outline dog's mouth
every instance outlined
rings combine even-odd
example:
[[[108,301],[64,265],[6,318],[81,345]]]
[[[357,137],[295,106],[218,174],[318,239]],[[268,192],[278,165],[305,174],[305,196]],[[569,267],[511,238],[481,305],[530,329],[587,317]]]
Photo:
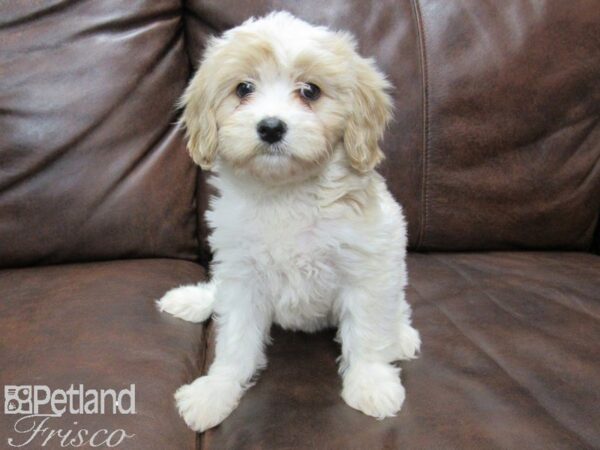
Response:
[[[281,142],[270,144],[261,146],[260,154],[272,156],[290,156],[287,146]]]

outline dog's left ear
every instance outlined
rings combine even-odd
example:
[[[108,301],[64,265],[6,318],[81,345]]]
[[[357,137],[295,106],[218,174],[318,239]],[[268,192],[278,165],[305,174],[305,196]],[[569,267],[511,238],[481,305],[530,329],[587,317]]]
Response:
[[[353,64],[356,76],[354,86],[352,90],[352,110],[344,134],[344,145],[352,167],[361,172],[367,172],[373,170],[376,165],[383,160],[384,155],[379,146],[379,142],[392,115],[392,99],[387,92],[392,86],[377,68],[372,60],[363,58],[356,54]]]

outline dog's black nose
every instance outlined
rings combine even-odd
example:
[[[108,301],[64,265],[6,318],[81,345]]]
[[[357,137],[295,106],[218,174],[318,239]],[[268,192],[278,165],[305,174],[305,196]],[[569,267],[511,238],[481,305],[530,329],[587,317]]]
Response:
[[[272,144],[281,140],[287,130],[286,124],[281,120],[275,117],[267,117],[259,122],[257,126],[257,132],[260,138],[267,143]]]

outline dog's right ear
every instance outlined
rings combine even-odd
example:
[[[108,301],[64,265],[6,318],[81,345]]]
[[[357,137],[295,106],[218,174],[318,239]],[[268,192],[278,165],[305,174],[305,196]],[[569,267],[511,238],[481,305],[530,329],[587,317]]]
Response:
[[[216,107],[215,89],[212,85],[214,57],[217,40],[213,39],[209,42],[199,68],[192,79],[180,101],[180,106],[184,108],[181,120],[186,129],[187,145],[190,154],[195,163],[205,170],[210,170],[215,162],[218,143],[218,130],[215,111]]]

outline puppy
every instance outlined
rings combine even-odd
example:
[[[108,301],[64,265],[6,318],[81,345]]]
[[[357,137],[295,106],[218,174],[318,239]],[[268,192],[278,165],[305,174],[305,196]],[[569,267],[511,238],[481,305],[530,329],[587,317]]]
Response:
[[[406,225],[401,208],[391,196],[382,177],[373,169],[384,158],[378,144],[391,114],[390,85],[371,60],[358,56],[354,39],[349,34],[316,27],[281,11],[259,19],[253,18],[209,42],[200,67],[182,98],[182,120],[188,131],[188,146],[193,160],[204,169],[213,169],[216,175],[210,180],[220,193],[205,216],[213,231],[209,239],[214,254],[212,282],[172,289],[158,303],[158,308],[184,320],[200,322],[215,314],[217,331],[215,359],[207,374],[180,388],[175,395],[179,413],[191,428],[200,432],[219,424],[234,410],[257,371],[266,366],[265,347],[273,321],[286,329],[310,332],[336,325],[341,346],[340,371],[343,381],[342,397],[348,405],[378,419],[396,415],[406,396],[394,361],[414,358],[420,347],[419,333],[411,326],[410,310],[403,293],[407,280],[405,261]]]

